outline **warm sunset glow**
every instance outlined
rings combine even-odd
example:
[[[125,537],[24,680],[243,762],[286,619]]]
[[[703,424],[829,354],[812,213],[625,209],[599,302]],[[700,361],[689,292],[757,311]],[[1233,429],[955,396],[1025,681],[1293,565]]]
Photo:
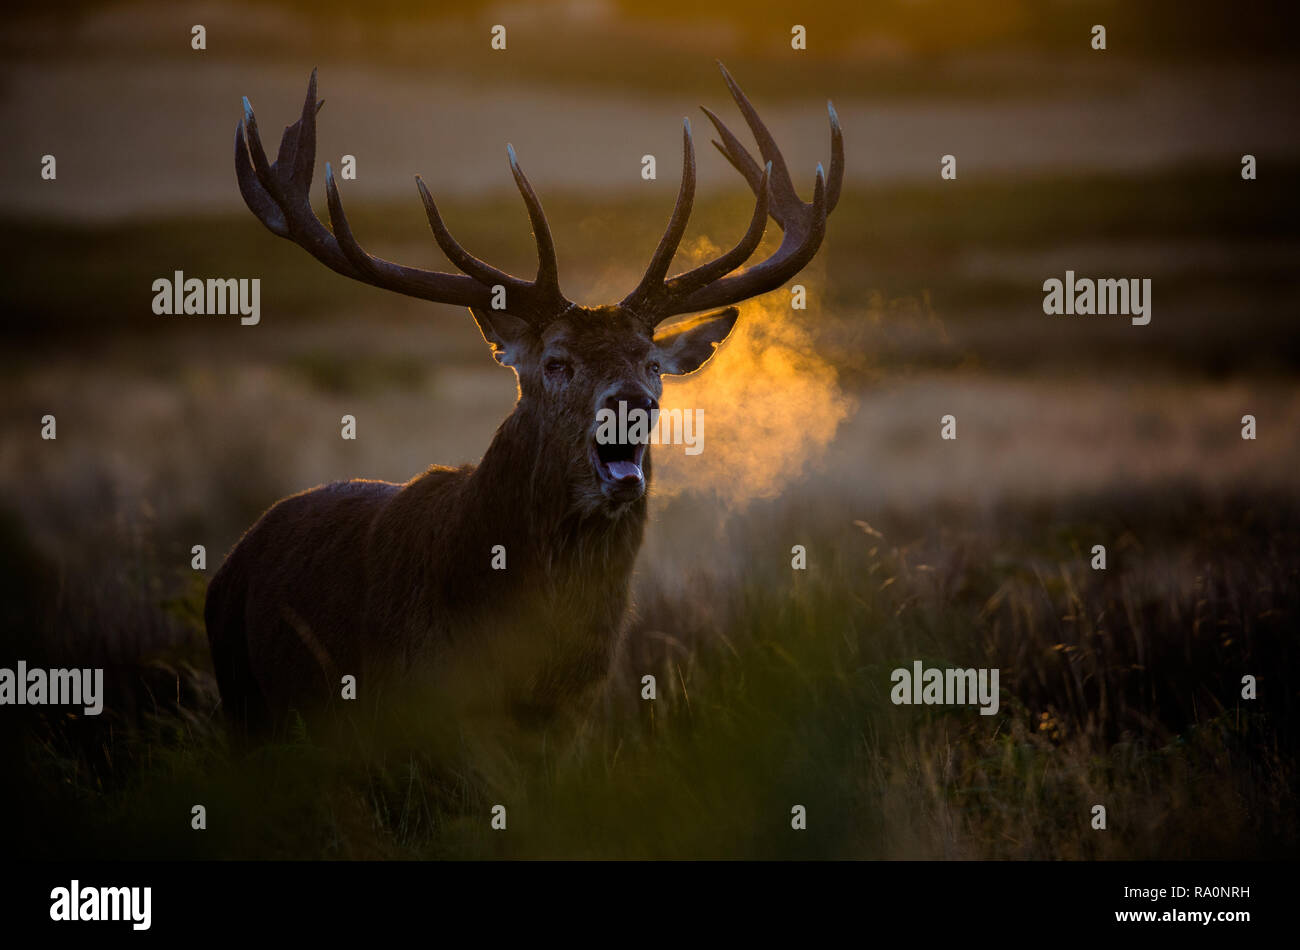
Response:
[[[808,310],[791,310],[789,291],[782,289],[741,305],[741,316],[734,332],[702,371],[679,380],[669,380],[664,392],[663,409],[704,409],[704,452],[689,457],[677,446],[665,446],[655,450],[656,492],[670,494],[686,489],[712,494],[729,506],[740,507],[755,499],[774,497],[799,476],[815,467],[843,420],[850,415],[856,401],[839,387],[836,369],[815,347],[816,301],[810,300]],[[678,266],[684,269],[717,252],[705,238],[685,249]]]

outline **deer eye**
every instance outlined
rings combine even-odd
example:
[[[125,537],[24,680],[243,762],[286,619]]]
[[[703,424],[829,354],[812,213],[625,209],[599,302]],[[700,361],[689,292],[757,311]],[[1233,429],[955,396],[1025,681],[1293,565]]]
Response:
[[[649,372],[655,375],[659,375],[661,371],[661,367],[659,361],[651,361],[647,368]]]
[[[556,357],[547,360],[544,365],[544,371],[549,376],[559,376],[572,377],[572,368],[570,363],[566,360]]]

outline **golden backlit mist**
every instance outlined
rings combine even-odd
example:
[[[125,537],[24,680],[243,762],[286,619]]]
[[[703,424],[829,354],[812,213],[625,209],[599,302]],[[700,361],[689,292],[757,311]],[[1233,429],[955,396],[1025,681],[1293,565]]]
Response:
[[[810,294],[809,310],[791,310],[789,292],[779,291],[740,305],[741,315],[731,335],[705,367],[687,378],[667,380],[662,401],[664,411],[703,409],[703,452],[688,457],[680,445],[658,446],[654,451],[656,494],[674,494],[686,489],[713,494],[730,507],[742,507],[755,499],[772,498],[821,459],[840,425],[856,407],[856,401],[840,388],[835,367],[818,353],[814,345],[817,306]],[[693,247],[691,256],[703,258],[708,251]]]

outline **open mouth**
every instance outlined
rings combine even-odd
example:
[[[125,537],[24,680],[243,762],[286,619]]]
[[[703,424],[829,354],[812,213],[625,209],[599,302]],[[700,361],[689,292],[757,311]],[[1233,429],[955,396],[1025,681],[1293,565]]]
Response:
[[[646,447],[644,443],[620,442],[604,443],[594,440],[592,454],[594,467],[603,485],[614,494],[635,497],[644,490],[644,476],[642,464]]]

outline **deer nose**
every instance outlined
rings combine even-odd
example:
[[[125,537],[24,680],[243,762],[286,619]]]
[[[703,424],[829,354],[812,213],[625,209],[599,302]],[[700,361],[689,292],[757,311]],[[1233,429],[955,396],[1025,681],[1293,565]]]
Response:
[[[626,390],[607,396],[604,406],[617,414],[620,403],[626,403],[628,412],[634,409],[639,409],[648,413],[658,409],[658,402],[643,390],[637,391]]]

